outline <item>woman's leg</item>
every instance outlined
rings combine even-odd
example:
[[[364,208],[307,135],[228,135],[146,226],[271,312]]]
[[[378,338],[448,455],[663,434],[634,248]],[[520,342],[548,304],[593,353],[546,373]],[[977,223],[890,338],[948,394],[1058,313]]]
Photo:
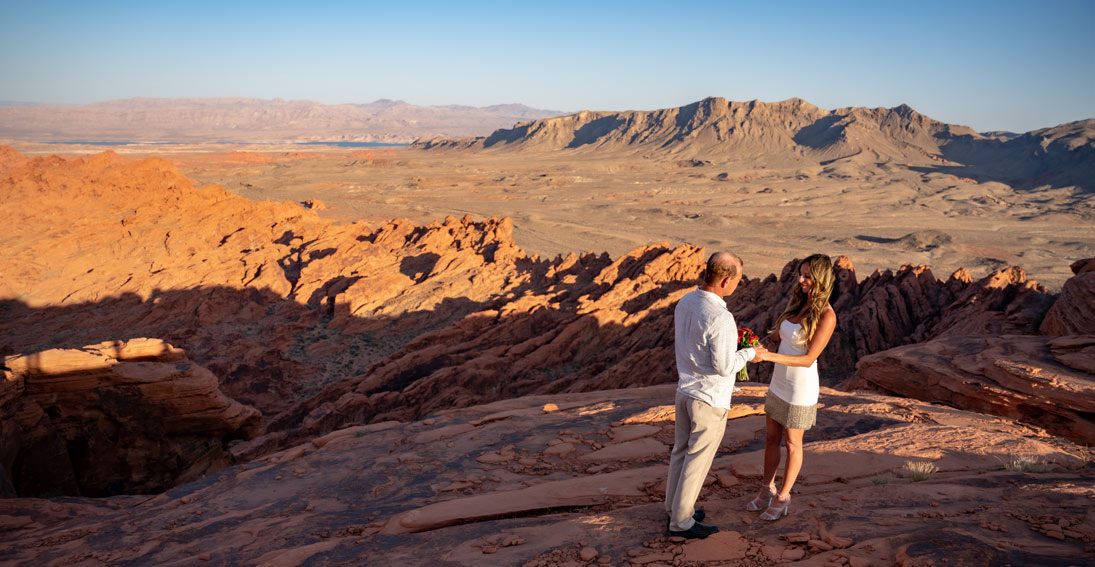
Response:
[[[746,505],[746,510],[751,511],[763,510],[769,505],[771,500],[776,495],[775,476],[780,461],[781,453],[780,445],[783,433],[783,426],[766,416],[766,430],[765,445],[763,485],[757,496]]]
[[[787,428],[785,437],[788,456],[785,468],[785,475],[783,481],[783,485],[778,495],[778,501],[787,501],[790,497],[790,493],[801,469],[803,461],[803,453],[802,444],[804,429],[793,429]]]
[[[770,417],[766,416],[766,433],[763,478],[763,482],[765,486],[773,486],[775,483],[775,478],[781,458],[781,444],[784,434],[785,429],[781,424]]]
[[[785,428],[778,422],[766,416],[766,429],[763,480],[763,485],[757,497],[747,504],[746,510],[751,511],[763,510],[766,514],[775,499],[777,492],[775,484],[775,477],[781,458],[781,442],[784,436]],[[766,517],[762,514],[762,518]]]

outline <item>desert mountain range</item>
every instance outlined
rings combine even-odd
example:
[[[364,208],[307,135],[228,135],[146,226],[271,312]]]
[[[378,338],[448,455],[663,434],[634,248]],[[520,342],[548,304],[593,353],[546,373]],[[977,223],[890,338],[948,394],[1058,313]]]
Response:
[[[482,107],[458,106],[422,106],[384,99],[365,104],[326,105],[309,101],[236,98],[200,98],[178,99],[135,98],[101,102],[78,106],[36,105],[0,106],[0,139],[36,141],[151,142],[232,142],[253,143],[326,141],[408,143],[418,138],[438,136],[476,136],[523,121],[562,114],[557,111],[533,109],[517,103]]]
[[[928,266],[909,264],[858,276],[851,257],[837,257],[839,331],[819,364],[826,370],[818,427],[807,436],[807,464],[791,517],[769,525],[740,509],[759,484],[766,365],[753,365],[728,420],[727,435],[700,502],[724,532],[700,543],[667,537],[661,500],[673,419],[672,307],[696,282],[709,250],[693,244],[650,243],[617,256],[596,252],[540,257],[517,246],[513,219],[450,216],[433,221],[334,222],[295,202],[253,201],[215,185],[198,186],[173,163],[161,158],[136,159],[109,152],[79,157],[31,156],[0,146],[0,211],[7,220],[0,288],[0,496],[0,562],[15,565],[342,565],[383,562],[417,565],[806,565],[1079,564],[1095,554],[1095,471],[1089,447],[1095,442],[1095,257],[1069,262],[1070,277],[1053,293],[1012,264],[975,278],[961,269],[939,278]],[[777,273],[750,275],[728,303],[740,325],[760,330],[770,325],[785,303],[795,264],[790,258]],[[507,145],[483,141],[404,152],[505,152]],[[616,151],[672,151],[673,145],[637,141]],[[337,164],[368,160],[370,169],[395,166],[348,152]],[[251,168],[262,156],[232,154]]]
[[[548,151],[573,150],[586,153],[629,152],[648,157],[652,156],[720,163],[748,161],[755,167],[783,166],[791,163],[823,165],[849,157],[864,163],[920,161],[926,157],[940,161],[954,175],[979,181],[997,181],[1021,188],[1074,186],[1087,194],[1095,191],[1095,119],[1072,122],[1019,135],[1007,133],[980,134],[967,127],[942,123],[921,114],[906,105],[890,108],[849,107],[828,111],[796,98],[774,103],[729,101],[723,98],[712,97],[682,107],[646,112],[585,112],[521,123],[480,138],[419,141],[415,147],[456,149],[461,148],[503,151]]]

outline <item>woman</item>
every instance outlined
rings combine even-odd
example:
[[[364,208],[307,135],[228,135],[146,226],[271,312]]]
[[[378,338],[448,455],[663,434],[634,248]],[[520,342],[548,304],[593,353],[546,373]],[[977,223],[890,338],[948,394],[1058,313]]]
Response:
[[[765,404],[766,420],[766,438],[763,481],[765,485],[760,494],[747,504],[746,509],[752,511],[762,510],[761,519],[776,520],[789,513],[790,494],[803,463],[802,442],[804,431],[814,426],[819,392],[819,379],[816,361],[830,340],[836,325],[836,315],[829,302],[835,280],[830,257],[816,253],[802,261],[798,267],[798,281],[786,308],[778,319],[769,339],[771,352],[757,355],[762,360],[774,362],[775,366]],[[787,459],[782,487],[777,491],[775,477],[781,458],[781,441],[786,441]]]

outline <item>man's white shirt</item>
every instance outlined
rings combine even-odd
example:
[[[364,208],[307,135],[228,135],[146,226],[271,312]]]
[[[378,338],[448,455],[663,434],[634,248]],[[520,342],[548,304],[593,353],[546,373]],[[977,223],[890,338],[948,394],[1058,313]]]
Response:
[[[754,357],[755,348],[737,349],[737,326],[723,299],[715,294],[698,288],[683,297],[676,305],[674,316],[676,363],[679,377],[678,391],[717,408],[729,409],[737,373]]]

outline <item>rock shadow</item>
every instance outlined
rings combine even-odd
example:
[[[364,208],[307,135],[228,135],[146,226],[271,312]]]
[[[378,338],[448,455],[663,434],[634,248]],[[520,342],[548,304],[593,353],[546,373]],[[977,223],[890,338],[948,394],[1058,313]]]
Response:
[[[429,276],[434,269],[440,257],[437,253],[428,252],[415,256],[411,256],[403,258],[400,263],[400,272],[413,280],[417,283],[420,283],[429,277]]]
[[[596,119],[588,123],[577,129],[571,142],[567,144],[566,149],[580,148],[581,146],[594,144],[607,134],[609,134],[626,123],[621,116],[614,115]]]

